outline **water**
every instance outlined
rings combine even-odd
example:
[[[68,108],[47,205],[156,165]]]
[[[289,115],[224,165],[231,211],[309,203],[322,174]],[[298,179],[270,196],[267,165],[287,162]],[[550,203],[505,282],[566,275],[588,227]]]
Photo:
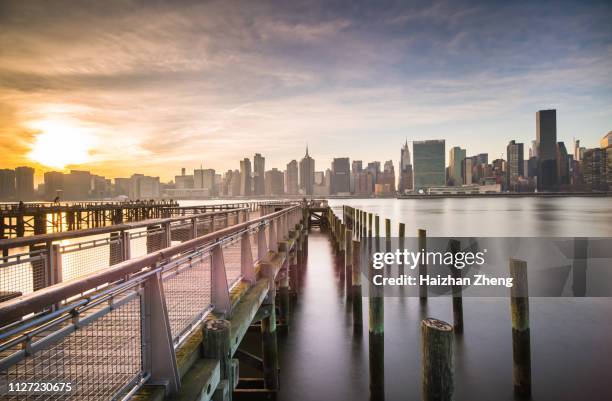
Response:
[[[292,324],[289,336],[279,338],[281,377],[280,400],[369,400],[369,369],[367,323],[367,298],[363,298],[364,336],[353,335],[352,318],[326,236],[313,232],[310,237],[309,255],[300,296],[292,312]],[[612,201],[608,198],[506,198],[499,199],[479,198],[473,199],[400,200],[331,200],[329,204],[340,212],[341,205],[347,204],[391,219],[395,231],[399,222],[406,222],[408,235],[424,227],[430,236],[597,236],[612,237]],[[612,383],[609,379],[612,366],[612,301],[608,298],[530,298],[533,400],[608,400],[612,391]],[[509,299],[500,298],[465,298],[464,303],[464,334],[456,339],[455,399],[460,400],[513,400],[511,331]],[[429,316],[452,322],[451,299],[432,297],[424,308],[415,298],[385,298],[384,392],[386,400],[420,400],[420,319]]]

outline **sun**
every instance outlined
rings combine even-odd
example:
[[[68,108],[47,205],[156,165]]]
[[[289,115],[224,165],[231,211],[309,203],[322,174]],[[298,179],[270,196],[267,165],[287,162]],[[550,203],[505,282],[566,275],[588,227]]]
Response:
[[[91,161],[91,151],[93,147],[93,143],[91,135],[85,129],[81,129],[72,124],[68,121],[56,120],[42,120],[29,123],[30,127],[40,132],[36,137],[31,150],[28,155],[30,159],[43,165],[54,168],[63,169],[68,165],[81,164]]]

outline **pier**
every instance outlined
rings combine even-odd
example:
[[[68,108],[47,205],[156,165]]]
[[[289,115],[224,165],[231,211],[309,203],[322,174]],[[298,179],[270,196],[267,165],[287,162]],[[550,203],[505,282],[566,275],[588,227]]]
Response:
[[[345,206],[340,216],[323,201],[271,202],[213,211],[197,208],[176,208],[178,216],[152,219],[97,228],[1,240],[0,248],[6,254],[0,262],[0,321],[0,390],[5,391],[8,383],[16,381],[72,382],[73,390],[61,396],[70,399],[199,400],[248,400],[275,399],[281,385],[278,351],[278,335],[291,336],[291,310],[300,297],[300,283],[308,256],[308,231],[319,229],[328,236],[345,298],[355,338],[360,340],[366,315],[370,371],[369,386],[371,400],[384,399],[385,300],[381,291],[362,277],[371,270],[371,251],[390,250],[392,221],[384,219],[384,238],[381,234],[381,216]],[[455,336],[463,336],[463,308],[460,288],[454,290],[448,305],[454,316],[452,325],[434,317],[421,317],[421,385],[423,400],[452,400],[454,389]],[[510,294],[512,302],[512,337],[514,353],[514,391],[522,397],[531,393],[528,299],[523,291]],[[526,289],[525,262],[510,261],[510,273]],[[427,286],[421,286],[418,299],[422,306],[427,304]],[[426,246],[426,231],[416,230],[419,245]],[[405,224],[399,224],[400,244],[405,236]],[[368,284],[366,301],[362,298],[363,286]],[[456,251],[460,245],[454,241],[451,248]],[[7,399],[19,399],[18,395],[10,394]]]
[[[257,208],[256,203],[235,203],[180,207],[176,201],[140,201],[118,202],[76,202],[63,204],[55,203],[14,203],[0,204],[0,239],[19,237],[44,234],[51,232],[59,232],[86,229],[156,218],[165,218],[190,214],[198,214],[215,211],[220,211],[247,207],[253,210]]]

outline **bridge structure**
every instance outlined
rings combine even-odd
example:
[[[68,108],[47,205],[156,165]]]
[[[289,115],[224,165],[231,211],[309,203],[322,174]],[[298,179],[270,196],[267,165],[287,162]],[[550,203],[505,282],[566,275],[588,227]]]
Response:
[[[199,214],[208,212],[228,210],[238,208],[249,208],[253,211],[258,210],[258,204],[264,202],[247,202],[192,206],[180,206],[176,201],[168,200],[156,201],[97,202],[74,202],[62,204],[56,203],[8,203],[0,204],[0,239],[37,235],[53,232],[69,231],[100,227],[155,218],[165,218],[189,214]]]
[[[0,261],[0,288],[3,297],[0,301],[0,393],[5,399],[144,400],[177,399],[188,400],[273,399],[279,386],[276,334],[277,326],[287,324],[291,297],[297,296],[300,273],[306,257],[310,202],[275,202],[209,211],[195,207],[190,209],[173,207],[180,215],[76,231],[0,240],[0,248],[5,254]],[[248,330],[260,332],[261,356],[242,350],[242,341]],[[239,376],[240,363],[256,368],[262,373],[256,384]],[[13,392],[16,383],[56,383],[41,391]]]

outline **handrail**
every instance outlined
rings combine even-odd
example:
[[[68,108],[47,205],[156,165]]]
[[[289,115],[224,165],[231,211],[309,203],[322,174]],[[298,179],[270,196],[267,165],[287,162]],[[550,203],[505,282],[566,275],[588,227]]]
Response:
[[[140,228],[148,226],[168,223],[196,218],[202,218],[216,216],[216,215],[250,210],[247,208],[235,208],[232,209],[188,215],[166,218],[152,219],[142,220],[129,223],[123,223],[109,226],[67,231],[30,236],[5,239],[0,240],[0,249],[6,249],[26,246],[82,237],[85,237],[132,229]]]
[[[300,205],[293,205],[282,210],[245,222],[222,229],[146,255],[119,263],[107,269],[87,276],[56,284],[20,297],[0,303],[0,320],[6,322],[20,318],[25,315],[39,311],[48,306],[56,304],[66,299],[101,285],[117,281],[131,274],[138,272],[184,252],[194,250],[210,242],[218,241],[227,236],[235,234],[255,225],[259,225],[300,208]]]

